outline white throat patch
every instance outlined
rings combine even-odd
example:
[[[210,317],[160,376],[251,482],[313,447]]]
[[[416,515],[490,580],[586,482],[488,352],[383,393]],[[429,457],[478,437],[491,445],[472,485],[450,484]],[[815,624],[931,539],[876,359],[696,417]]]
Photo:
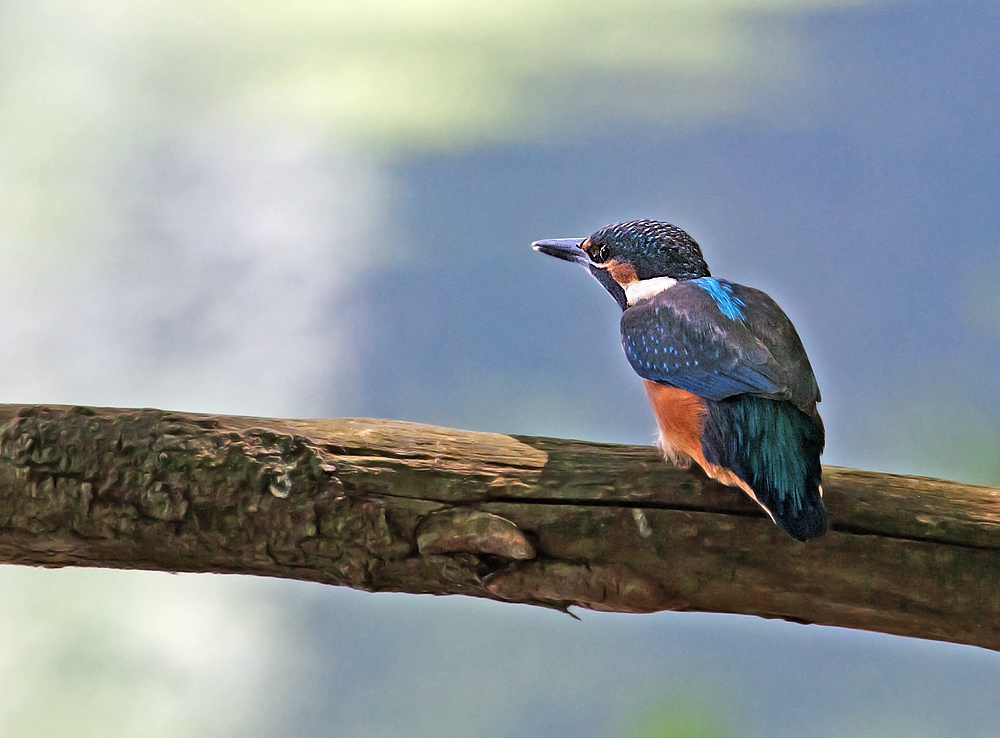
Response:
[[[624,288],[628,305],[631,306],[642,300],[648,299],[674,286],[678,281],[668,277],[658,277],[645,280],[639,280],[631,282]]]

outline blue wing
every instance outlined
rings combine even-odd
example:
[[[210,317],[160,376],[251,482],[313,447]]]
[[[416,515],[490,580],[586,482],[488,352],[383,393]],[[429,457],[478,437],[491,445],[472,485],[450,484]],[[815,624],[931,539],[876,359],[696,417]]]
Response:
[[[762,292],[712,278],[703,278],[680,283],[626,310],[621,321],[623,348],[632,367],[644,379],[669,384],[708,399],[719,400],[741,394],[754,394],[774,399],[791,400],[803,409],[814,408],[819,395],[805,352],[790,322],[774,301]]]

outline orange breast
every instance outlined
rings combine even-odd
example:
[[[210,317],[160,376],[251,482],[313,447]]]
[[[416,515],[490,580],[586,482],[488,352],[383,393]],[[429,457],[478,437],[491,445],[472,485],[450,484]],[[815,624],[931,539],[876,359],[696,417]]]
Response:
[[[757,498],[751,487],[729,470],[707,461],[702,450],[701,437],[707,410],[705,400],[689,392],[677,388],[666,386],[644,379],[643,383],[650,400],[660,432],[664,454],[675,462],[684,461],[683,456],[689,457],[701,466],[708,476],[724,484],[740,488],[757,502]]]
[[[687,455],[704,466],[704,459],[701,446],[701,436],[706,410],[704,402],[701,398],[684,390],[659,384],[648,380],[642,380],[649,397],[663,441],[675,450]]]

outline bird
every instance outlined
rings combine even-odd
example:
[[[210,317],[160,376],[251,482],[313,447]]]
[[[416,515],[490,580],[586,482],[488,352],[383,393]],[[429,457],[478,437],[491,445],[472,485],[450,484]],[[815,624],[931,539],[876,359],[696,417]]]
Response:
[[[823,498],[821,458],[826,434],[817,406],[822,397],[808,357],[792,322],[773,299],[759,290],[712,276],[698,243],[681,228],[666,222],[645,219],[611,223],[585,238],[542,239],[531,244],[536,251],[585,267],[620,305],[622,347],[632,368],[642,381],[658,424],[658,444],[665,458],[683,469],[695,462],[709,477],[747,493],[785,534],[800,542],[823,535],[829,527]]]

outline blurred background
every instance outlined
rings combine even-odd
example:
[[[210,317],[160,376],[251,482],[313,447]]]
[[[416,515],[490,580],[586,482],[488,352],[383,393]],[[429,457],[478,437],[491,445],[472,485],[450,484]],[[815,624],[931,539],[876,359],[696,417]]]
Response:
[[[1000,5],[992,0],[508,0],[322,0],[34,1],[0,7],[0,402],[137,406],[265,416],[379,416],[473,429],[649,444],[655,422],[618,345],[618,308],[586,274],[528,249],[537,238],[583,236],[611,221],[648,217],[675,222],[699,240],[714,274],[766,290],[784,307],[800,331],[823,389],[829,463],[1000,485],[1000,84]],[[232,577],[0,567],[0,736],[483,736],[487,737],[988,736],[1000,725],[1000,654],[965,647],[735,616],[563,614],[469,599],[369,594],[292,582]]]

